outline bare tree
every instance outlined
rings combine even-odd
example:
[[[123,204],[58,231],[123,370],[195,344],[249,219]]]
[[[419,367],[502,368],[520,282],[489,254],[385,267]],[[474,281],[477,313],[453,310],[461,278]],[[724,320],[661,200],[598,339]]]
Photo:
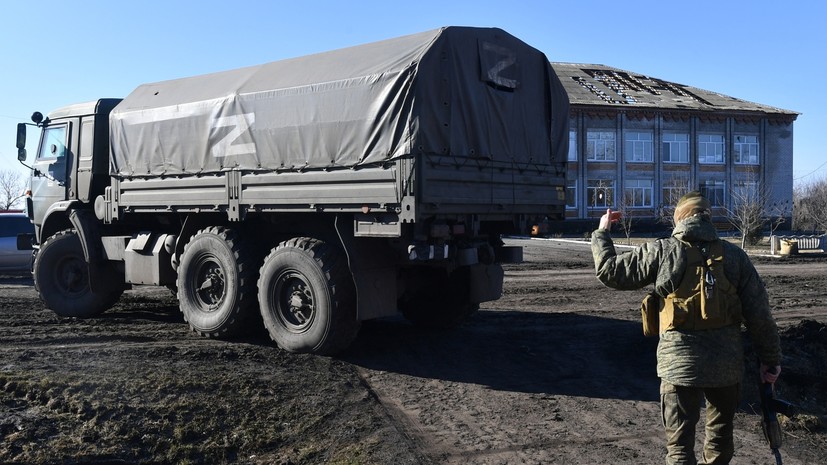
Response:
[[[688,178],[680,176],[674,176],[664,181],[662,186],[664,195],[663,202],[656,210],[657,221],[668,225],[674,229],[674,213],[677,202],[690,191]]]
[[[793,225],[796,229],[815,232],[827,230],[827,178],[823,178],[807,184],[797,186],[794,191],[793,210]]]
[[[17,207],[24,196],[24,190],[25,186],[21,172],[10,170],[0,170],[0,209],[7,210]]]
[[[652,205],[651,190],[649,193],[634,189],[624,189],[617,204],[617,210],[621,215],[620,219],[618,223],[626,236],[628,245],[632,245],[631,239],[633,227],[636,222],[636,212],[642,212],[641,205]],[[649,209],[646,214],[647,216],[655,212],[655,209]]]
[[[618,223],[625,235],[627,240],[627,244],[631,246],[631,238],[634,219],[632,209],[633,203],[628,193],[624,192],[617,204],[616,209],[621,215]]]
[[[793,204],[791,200],[775,202],[769,206],[767,211],[768,215],[768,221],[770,229],[770,236],[774,235],[776,230],[782,225],[787,222],[787,219],[792,217],[792,206]]]
[[[725,208],[727,219],[741,234],[741,247],[745,248],[749,241],[761,234],[764,226],[768,220],[768,213],[769,207],[768,200],[770,196],[766,187],[754,179],[749,179],[736,184],[731,191],[732,207]]]

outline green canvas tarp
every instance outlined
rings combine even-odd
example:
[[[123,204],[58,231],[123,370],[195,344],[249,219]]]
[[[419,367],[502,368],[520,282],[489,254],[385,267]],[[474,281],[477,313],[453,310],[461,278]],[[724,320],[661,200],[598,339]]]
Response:
[[[551,121],[568,119],[568,99],[545,55],[498,28],[449,27],[379,42],[218,73],[142,85],[125,98],[111,113],[110,174],[123,177],[170,176],[216,173],[229,170],[262,171],[356,168],[420,154],[475,158],[525,164],[545,164],[565,161],[568,134],[554,133],[567,125]]]

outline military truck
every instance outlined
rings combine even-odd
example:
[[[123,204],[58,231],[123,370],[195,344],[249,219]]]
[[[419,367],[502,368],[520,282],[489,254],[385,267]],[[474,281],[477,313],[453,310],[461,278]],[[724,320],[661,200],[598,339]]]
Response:
[[[175,292],[190,329],[206,337],[233,337],[262,322],[273,340],[287,351],[329,354],[345,349],[354,339],[362,321],[400,313],[416,325],[455,326],[479,308],[479,303],[500,298],[503,285],[502,263],[521,261],[522,249],[503,245],[502,234],[525,232],[539,220],[564,217],[568,98],[544,54],[499,29],[450,27],[384,41],[219,73],[141,85],[124,99],[102,99],[33,115],[33,124],[42,130],[33,162],[28,213],[35,226],[33,278],[42,301],[58,315],[83,318],[98,315],[114,305],[124,290],[134,285],[165,285]],[[18,159],[26,162],[26,123],[18,124]]]

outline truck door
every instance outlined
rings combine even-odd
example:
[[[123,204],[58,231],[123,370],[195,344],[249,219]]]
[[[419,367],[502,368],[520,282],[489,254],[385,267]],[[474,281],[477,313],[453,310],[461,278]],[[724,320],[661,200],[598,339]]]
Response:
[[[67,194],[69,175],[68,170],[72,166],[69,142],[70,127],[69,123],[51,125],[43,129],[36,159],[33,165],[36,174],[32,176],[31,182],[34,224],[43,225],[45,213],[52,204],[59,201],[67,200]]]

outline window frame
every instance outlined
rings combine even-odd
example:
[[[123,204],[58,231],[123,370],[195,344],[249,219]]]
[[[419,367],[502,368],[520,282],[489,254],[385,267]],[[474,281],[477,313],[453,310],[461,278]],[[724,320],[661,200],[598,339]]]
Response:
[[[690,192],[690,183],[689,176],[673,175],[663,182],[662,182],[661,186],[662,201],[664,205],[668,205],[674,207],[683,195]]]
[[[682,132],[664,132],[662,136],[662,160],[664,163],[675,164],[688,164],[690,157],[690,134]],[[666,140],[667,136],[673,137],[680,136],[685,136],[685,140]],[[671,159],[676,145],[677,146],[678,160]],[[666,159],[667,153],[669,156],[669,160]],[[683,153],[681,149],[685,149],[685,153]]]
[[[652,208],[654,203],[654,181],[651,179],[636,178],[632,179],[626,179],[624,182],[624,190],[623,194],[626,201],[626,205],[631,208]],[[640,199],[643,201],[639,204],[636,202],[638,198],[638,190],[640,190]],[[632,203],[627,202],[631,193]],[[638,185],[631,186],[632,182],[633,183]],[[639,185],[642,183],[646,185]],[[648,196],[648,203],[647,200],[647,194]]]
[[[625,158],[627,162],[638,163],[652,163],[654,160],[654,136],[652,131],[628,131],[624,133]]]
[[[722,180],[711,179],[703,181],[699,184],[699,190],[704,197],[708,200],[713,208],[722,208],[726,206],[726,181]]]
[[[589,179],[586,186],[587,194],[587,206],[591,209],[611,207],[615,205],[615,179]],[[603,196],[604,200],[602,205],[597,205],[599,204],[595,201],[601,197],[597,194],[601,189],[604,194]],[[592,184],[596,182],[596,186]]]
[[[733,139],[733,163],[741,165],[758,165],[760,162],[760,143],[757,135],[749,134],[736,134]],[[743,160],[743,148],[747,146],[748,158],[747,162]],[[739,138],[755,139],[747,141],[741,142],[740,143]]]
[[[586,160],[592,162],[617,162],[617,151],[616,142],[617,138],[616,131],[612,130],[595,130],[587,130]]]
[[[725,137],[723,134],[709,133],[701,133],[697,135],[698,145],[697,149],[698,153],[698,164],[715,165],[721,165],[726,163],[726,150]],[[709,154],[710,148],[713,148],[714,153],[711,155]],[[720,140],[710,140],[713,138],[720,138]]]

